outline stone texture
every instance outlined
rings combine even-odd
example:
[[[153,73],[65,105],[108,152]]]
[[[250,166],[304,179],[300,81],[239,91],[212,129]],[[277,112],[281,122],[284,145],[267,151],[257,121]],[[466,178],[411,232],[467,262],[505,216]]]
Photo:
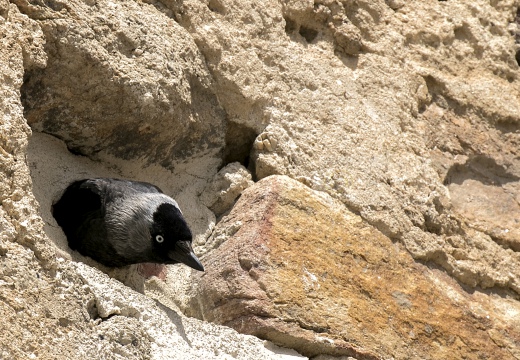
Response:
[[[19,100],[20,96],[18,89],[22,84],[24,66],[33,67],[45,65],[45,55],[41,46],[42,40],[34,22],[19,13],[16,7],[3,0],[0,4],[0,31],[3,46],[0,52],[1,71],[0,92],[0,107],[1,111],[0,132],[0,160],[2,164],[0,171],[0,201],[1,241],[6,248],[0,252],[6,256],[9,242],[16,241],[24,245],[40,259],[48,260],[50,256],[49,249],[42,246],[41,235],[41,229],[42,223],[37,214],[34,197],[25,195],[31,192],[31,182],[28,168],[25,161],[27,138],[31,131],[23,119],[23,111]],[[35,27],[34,33],[28,30]]]
[[[189,320],[167,309],[179,304],[184,311],[286,344],[323,359],[331,354],[361,358],[518,358],[518,297],[520,293],[519,218],[520,169],[519,0],[491,1],[349,1],[149,0],[143,2],[0,0],[0,261],[0,310],[5,320],[0,327],[1,358],[82,358],[125,358],[167,358],[179,348],[187,358],[287,358],[299,356],[218,326]],[[195,233],[196,250],[210,269],[192,288],[190,270],[179,266],[168,267],[168,273],[146,268],[105,269],[70,250],[50,213],[50,204],[71,180],[90,176],[117,176],[153,182],[178,201]],[[287,175],[323,195],[293,184],[285,199],[298,199],[299,205],[272,202],[268,192],[247,205],[241,200],[232,214],[216,224],[250,181],[242,166],[216,174],[231,162],[240,162],[266,189],[274,174]],[[322,244],[332,239],[318,236],[327,231],[352,242],[333,242],[329,250],[301,248],[300,232]],[[324,259],[334,258],[342,270],[323,273]],[[143,296],[104,276],[97,268],[148,296]],[[293,245],[290,252],[284,242],[262,243],[265,239],[282,239]],[[263,212],[265,202],[280,213]],[[66,148],[89,157],[73,156]],[[225,260],[225,270],[215,266]]]
[[[216,174],[208,186],[200,196],[200,200],[218,216],[220,216],[232,207],[235,201],[240,195],[242,191],[253,184],[250,173],[243,166],[236,162],[227,165]]]
[[[185,304],[187,313],[212,322],[223,324],[297,350],[308,357],[321,354],[352,356],[358,359],[465,359],[519,358],[520,306],[515,299],[478,291],[469,292],[438,269],[417,263],[399,243],[395,243],[326,194],[314,191],[296,181],[284,176],[273,176],[261,180],[243,193],[231,212],[217,225],[217,229],[234,228],[227,240],[202,259],[207,270],[191,281],[191,301]]]
[[[489,235],[498,243],[515,251],[520,251],[520,189],[518,185],[520,178],[507,172],[507,167],[495,163],[493,159],[480,156],[476,156],[466,160],[461,166],[455,165],[450,171],[449,177],[450,181],[449,188],[454,209],[466,218],[471,226]]]
[[[519,289],[520,268],[516,251],[519,236],[512,228],[518,226],[516,195],[519,191],[519,143],[520,86],[515,39],[518,29],[515,19],[519,1],[425,1],[417,3],[398,1],[267,1],[219,0],[206,3],[194,0],[177,1],[163,0],[157,8],[173,18],[188,31],[203,54],[215,84],[217,95],[232,124],[252,129],[258,134],[252,149],[250,167],[256,180],[274,174],[283,174],[299,180],[314,189],[327,192],[389,237],[402,243],[415,259],[440,265],[451,275],[471,286]],[[452,184],[449,179],[461,167],[471,167],[473,157],[484,157],[498,166],[491,170],[507,177],[491,186],[485,182],[478,185]],[[498,197],[510,204],[502,209],[476,210],[490,207],[487,199]],[[467,202],[476,191],[487,193]]]
[[[38,188],[39,200],[45,200],[45,208],[41,208],[35,197],[27,161],[27,146],[31,131],[25,121],[20,96],[24,70],[44,66],[46,57],[42,47],[43,42],[38,24],[19,12],[17,7],[5,1],[0,1],[0,64],[0,200],[0,324],[0,359],[7,359],[204,359],[277,359],[294,360],[304,358],[290,349],[282,349],[253,337],[242,335],[231,329],[186,318],[179,313],[134,291],[90,266],[61,258],[63,251],[43,232],[52,228],[47,217],[45,225],[41,215],[49,212],[48,204],[55,193],[49,192],[51,186]],[[66,176],[77,176],[95,165],[85,165],[86,159],[57,164],[75,172]],[[31,175],[48,180],[49,170],[33,166]],[[44,162],[48,169],[56,166],[56,162]],[[52,238],[59,244],[58,236]]]
[[[225,132],[224,115],[217,102],[211,79],[200,52],[191,38],[182,27],[167,17],[159,16],[153,6],[139,2],[81,1],[54,2],[49,6],[37,1],[31,2],[15,1],[22,12],[38,22],[45,37],[45,49],[49,59],[46,68],[26,72],[22,91],[25,115],[32,128],[57,136],[65,141],[70,149],[81,154],[93,156],[100,152],[126,159],[143,159],[149,164],[156,163],[172,169],[176,163],[189,157],[202,154],[215,156],[223,148]]]

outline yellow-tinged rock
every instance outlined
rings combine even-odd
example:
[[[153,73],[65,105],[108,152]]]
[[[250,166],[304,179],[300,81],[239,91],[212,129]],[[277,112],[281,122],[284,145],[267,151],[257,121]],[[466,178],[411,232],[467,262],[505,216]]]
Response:
[[[319,354],[347,355],[362,359],[394,358],[399,359],[416,359],[511,358],[516,350],[515,343],[520,340],[519,305],[514,301],[476,291],[469,293],[443,272],[415,262],[401,246],[395,243],[331,198],[285,176],[273,176],[264,179],[245,191],[229,215],[217,226],[222,229],[241,222],[242,227],[203,260],[207,271],[198,277],[194,285],[197,295],[191,302],[192,315],[230,326],[242,332],[256,335],[295,349],[308,357]]]

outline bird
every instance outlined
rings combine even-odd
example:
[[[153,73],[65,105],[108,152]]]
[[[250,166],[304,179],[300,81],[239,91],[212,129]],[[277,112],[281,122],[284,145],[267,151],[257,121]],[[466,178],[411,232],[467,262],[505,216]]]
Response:
[[[70,248],[108,267],[121,267],[132,264],[143,263],[173,264],[182,263],[196,270],[204,271],[204,267],[194,253],[192,246],[192,233],[176,201],[162,192],[160,188],[149,183],[115,178],[93,178],[74,181],[65,190],[62,196],[52,207],[53,216],[66,235]]]

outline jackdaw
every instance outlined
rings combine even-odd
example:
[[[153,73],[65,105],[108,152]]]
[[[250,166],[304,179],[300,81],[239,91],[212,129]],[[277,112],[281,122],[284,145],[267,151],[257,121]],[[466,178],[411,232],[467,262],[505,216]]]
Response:
[[[88,256],[106,266],[116,267],[145,262],[168,264],[183,263],[196,270],[204,271],[203,266],[195,255],[192,248],[192,234],[175,200],[166,195],[156,186],[149,183],[109,178],[96,178],[76,181],[69,185],[60,199],[53,206],[53,215],[64,231],[71,249],[79,251],[83,255]]]

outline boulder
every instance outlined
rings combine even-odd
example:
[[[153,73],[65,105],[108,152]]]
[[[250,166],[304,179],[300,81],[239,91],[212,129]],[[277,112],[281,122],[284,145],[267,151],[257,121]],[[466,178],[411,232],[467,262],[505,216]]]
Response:
[[[107,154],[124,159],[140,159],[147,164],[158,164],[171,169],[179,162],[202,153],[216,155],[224,147],[225,129],[224,113],[218,104],[213,87],[213,82],[199,50],[187,32],[173,20],[163,16],[157,16],[155,7],[149,4],[136,2],[84,1],[58,1],[49,6],[40,3],[20,0],[15,2],[20,10],[38,23],[45,39],[45,49],[48,59],[46,67],[26,70],[22,92],[24,114],[33,129],[56,136],[65,141],[71,151],[88,156]]]
[[[520,306],[516,300],[476,290],[471,292],[437,268],[416,262],[402,245],[390,239],[340,203],[324,193],[311,190],[306,186],[285,176],[269,176],[244,191],[234,208],[217,226],[216,232],[223,233],[228,228],[234,228],[229,237],[203,259],[206,272],[194,276],[190,283],[190,300],[184,310],[187,314],[212,322],[222,324],[296,350],[309,357],[324,354],[353,357],[357,359],[448,359],[507,358],[520,356],[516,343],[520,335],[519,319]]]
[[[181,356],[188,358],[302,358],[294,350],[282,349],[226,327],[184,317],[180,311],[297,349],[306,356],[352,358],[518,358],[518,302],[520,290],[519,224],[520,220],[520,18],[517,1],[439,1],[365,0],[349,1],[151,0],[131,2],[100,0],[64,1],[0,0],[0,268],[1,358],[164,358]],[[195,250],[208,270],[202,275],[181,266],[138,265],[109,270],[69,249],[66,239],[51,215],[51,204],[72,180],[96,176],[121,177],[154,183],[177,200],[194,234]]]
[[[250,165],[255,180],[271,175],[285,175],[303,182],[313,189],[327,192],[393,240],[401,242],[417,261],[434,262],[459,280],[473,287],[520,289],[520,264],[513,250],[519,239],[513,228],[520,220],[515,198],[519,190],[519,162],[520,86],[515,39],[518,29],[515,2],[433,1],[413,3],[398,1],[273,1],[213,0],[206,4],[196,0],[175,1],[164,0],[164,13],[176,19],[190,34],[204,55],[222,106],[233,123],[253,129],[257,135],[251,148]],[[468,182],[477,181],[482,184],[452,184],[449,179],[468,161],[478,156],[487,158],[505,178],[491,186],[474,175]],[[487,199],[497,197],[509,204],[501,209],[490,208]],[[477,213],[460,204],[470,198]],[[475,197],[474,191],[485,192]]]
[[[184,317],[178,310],[173,310],[135,291],[91,266],[63,258],[64,251],[59,249],[54,242],[59,230],[54,229],[51,239],[45,231],[45,226],[52,228],[52,222],[47,217],[45,225],[42,217],[50,211],[47,206],[54,194],[44,187],[38,188],[38,193],[46,202],[43,210],[35,197],[31,175],[38,179],[39,173],[45,179],[49,172],[32,164],[32,175],[27,160],[27,148],[31,131],[24,118],[19,89],[22,85],[24,71],[45,66],[46,57],[42,47],[44,42],[38,24],[19,12],[17,6],[0,0],[0,63],[7,66],[0,66],[0,311],[0,359],[221,359],[225,358],[248,359],[305,359],[293,350],[283,349],[250,336],[240,334],[232,329]],[[56,163],[47,162],[48,169],[56,167]],[[79,165],[70,161],[69,170]],[[68,176],[78,176],[79,172]]]

